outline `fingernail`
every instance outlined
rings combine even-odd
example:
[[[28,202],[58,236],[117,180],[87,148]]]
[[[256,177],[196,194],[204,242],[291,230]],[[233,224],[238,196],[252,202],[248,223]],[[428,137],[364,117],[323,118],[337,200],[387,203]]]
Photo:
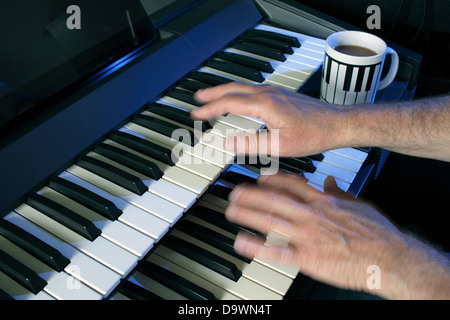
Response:
[[[237,237],[234,243],[234,249],[239,253],[241,253],[245,251],[245,249],[247,241],[245,240],[241,237]]]
[[[225,211],[225,216],[228,218],[232,219],[235,215],[236,211],[236,207],[235,206],[230,204]]]

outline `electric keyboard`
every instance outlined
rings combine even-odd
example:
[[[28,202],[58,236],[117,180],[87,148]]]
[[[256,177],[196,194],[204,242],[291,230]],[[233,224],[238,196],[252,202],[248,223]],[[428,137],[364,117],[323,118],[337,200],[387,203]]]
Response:
[[[236,163],[236,154],[224,149],[223,141],[228,130],[249,131],[265,128],[261,119],[230,114],[201,124],[195,133],[189,111],[201,107],[193,98],[194,91],[232,81],[271,84],[297,91],[321,68],[324,52],[324,40],[258,22],[257,26],[243,32],[230,43],[179,80],[159,97],[151,99],[140,110],[57,173],[47,178],[39,189],[28,194],[24,200],[0,220],[0,299],[37,300],[56,299],[114,300],[131,299],[248,299],[280,300],[284,298],[298,275],[298,270],[267,261],[250,260],[239,255],[233,250],[233,243],[238,231],[247,229],[227,221],[224,216],[229,192],[239,183],[254,183],[266,165],[261,162]],[[312,186],[322,191],[325,177],[335,175],[339,187],[346,191],[359,191],[374,167],[368,163],[369,150],[346,148],[300,158],[280,158],[277,163],[281,170],[304,175]],[[180,142],[184,143],[182,152],[175,158],[172,152]],[[177,129],[183,129],[180,141],[171,139]]]
[[[257,179],[260,167],[249,164],[233,164],[235,155],[223,149],[223,141],[226,130],[258,130],[264,126],[261,120],[233,115],[219,117],[205,134],[215,135],[213,140],[202,136],[197,143],[202,148],[184,148],[183,156],[174,163],[171,158],[171,151],[178,142],[170,137],[175,128],[193,129],[189,124],[188,113],[198,106],[192,96],[196,89],[232,81],[255,82],[255,77],[245,77],[248,70],[258,75],[257,82],[282,86],[295,91],[321,66],[325,44],[322,40],[264,25],[259,25],[202,67],[156,102],[149,104],[147,109],[94,148],[4,218],[2,222],[0,251],[5,257],[1,270],[2,291],[17,299],[100,299],[109,297],[124,278],[126,282],[109,298],[116,299],[130,299],[137,296],[170,299],[192,298],[197,299],[281,299],[288,290],[299,271],[261,261],[248,261],[233,252],[232,243],[236,234],[202,216],[206,211],[226,225],[223,214],[227,204],[227,198],[208,190],[212,184],[232,188],[238,181],[226,178],[232,173],[248,179]],[[347,191],[367,157],[367,152],[354,149],[344,149],[327,152],[312,158],[304,158],[292,163],[279,161],[294,172],[303,172],[311,184],[321,190],[325,177],[334,174],[341,188]],[[259,70],[246,67],[252,63],[265,63],[270,69]],[[20,233],[40,240],[24,244],[20,239]],[[286,45],[291,51],[271,50],[272,43]],[[60,257],[61,261],[55,269],[48,264]],[[158,247],[147,256],[156,243]],[[258,42],[268,39],[268,45]],[[185,214],[187,218],[177,223]],[[36,257],[36,251],[42,254]]]

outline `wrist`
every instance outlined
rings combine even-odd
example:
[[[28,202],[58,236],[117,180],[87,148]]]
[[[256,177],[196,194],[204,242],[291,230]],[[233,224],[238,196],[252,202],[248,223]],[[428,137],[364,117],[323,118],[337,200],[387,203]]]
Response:
[[[352,105],[342,109],[342,115],[345,119],[345,130],[342,135],[342,144],[346,146],[359,147],[378,146],[377,129],[380,123],[380,110],[374,110],[374,105]]]

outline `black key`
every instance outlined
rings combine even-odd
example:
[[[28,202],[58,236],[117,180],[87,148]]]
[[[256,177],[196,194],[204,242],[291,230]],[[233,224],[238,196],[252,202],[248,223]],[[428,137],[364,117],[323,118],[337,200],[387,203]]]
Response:
[[[283,62],[286,61],[286,58],[282,51],[270,48],[268,48],[264,46],[244,41],[239,41],[231,45],[231,49],[232,48],[259,55],[268,58]]]
[[[222,229],[231,233],[235,235],[242,231],[251,232],[246,228],[236,224],[234,224],[228,221],[223,213],[218,212],[212,209],[197,205],[190,209],[189,213]]]
[[[242,274],[242,272],[232,263],[212,253],[186,241],[173,236],[168,236],[162,244],[179,253],[189,258],[234,281],[238,281]]]
[[[177,159],[172,154],[171,150],[168,149],[146,140],[140,138],[136,136],[123,132],[114,132],[109,138],[109,139],[141,153],[164,163],[171,166],[174,166]]]
[[[0,288],[0,301],[12,300],[16,300],[15,299],[11,297],[11,296],[2,290]]]
[[[304,172],[314,173],[316,169],[316,168],[310,159],[304,158],[280,158],[280,163],[281,167],[285,165],[289,166],[285,168],[288,169],[288,167],[292,167],[300,170]]]
[[[177,86],[186,90],[188,90],[192,92],[197,92],[198,90],[205,89],[212,87],[213,86],[193,79],[186,79],[179,84]]]
[[[352,79],[354,66],[348,65],[347,65],[345,78],[344,83],[343,91],[349,91],[350,89],[351,81]]]
[[[251,259],[244,257],[237,253],[234,249],[234,240],[229,238],[226,236],[210,229],[187,220],[184,220],[179,222],[176,226],[177,230],[179,230],[218,249],[247,263],[251,263]]]
[[[208,192],[208,193],[216,196],[224,200],[226,200],[228,201],[229,194],[231,193],[232,189],[229,187],[220,184],[216,184],[212,186]]]
[[[243,40],[252,43],[261,45],[265,47],[279,50],[284,53],[287,54],[292,54],[295,52],[294,51],[290,45],[270,38],[254,37],[245,36],[241,39]]]
[[[311,155],[307,156],[307,158],[311,158],[309,159],[320,161],[320,162],[323,161],[324,157],[324,155],[322,154],[314,154],[316,155]]]
[[[332,63],[332,59],[327,55],[326,54],[326,59],[327,61],[326,66],[327,64],[326,68],[327,72],[326,70],[325,80],[328,85],[330,83],[331,67]]]
[[[261,37],[266,38],[273,39],[288,44],[293,47],[299,48],[301,45],[298,39],[298,38],[269,31],[253,29],[253,30],[248,31],[246,35],[249,36]]]
[[[366,86],[365,91],[369,91],[371,88],[373,80],[376,67],[376,65],[371,65],[370,68],[368,77]]]
[[[263,76],[260,71],[247,67],[230,62],[226,61],[218,60],[215,59],[208,62],[206,65],[207,66],[214,69],[223,71],[236,76],[261,83],[265,80]]]
[[[253,184],[257,184],[257,179],[253,177],[233,171],[229,170],[225,174],[222,178],[227,181],[237,185],[241,183]]]
[[[152,263],[148,261],[142,261],[138,266],[137,270],[143,274],[155,280],[161,284],[191,300],[216,300],[215,296],[210,292],[189,281],[174,273],[158,265]]]
[[[142,114],[137,116],[133,119],[131,121],[148,129],[154,131],[163,135],[170,138],[174,138],[177,137],[179,142],[181,142],[193,146],[199,141],[192,131],[188,130],[172,124],[163,120]],[[175,134],[173,132],[179,130]]]
[[[136,155],[119,148],[103,143],[95,146],[94,151],[99,154],[123,165],[140,173],[155,180],[158,180],[164,175],[156,164],[148,160],[142,158]]]
[[[83,156],[78,160],[77,165],[87,170],[128,190],[138,195],[143,195],[148,189],[145,185],[142,180],[135,176],[113,166],[96,159],[87,156]]]
[[[55,202],[45,197],[38,194],[34,194],[29,196],[25,202],[32,207],[71,230],[91,241],[95,240],[102,232],[90,221],[74,212]]]
[[[177,89],[173,89],[166,93],[166,95],[173,98],[187,103],[198,107],[202,106],[203,104],[197,101],[194,97],[194,93],[185,90]]]
[[[270,62],[250,57],[234,53],[228,52],[220,52],[216,57],[216,58],[231,62],[257,70],[259,70],[268,73],[273,73],[274,70]]]
[[[133,300],[163,300],[163,299],[155,294],[136,284],[132,282],[128,281],[126,281],[123,286],[119,289],[119,292],[123,294],[129,298]]]
[[[190,127],[195,128],[196,123],[201,123],[201,130],[204,132],[213,128],[210,123],[205,121],[206,122],[196,121],[190,117],[190,112],[169,106],[164,105],[155,103],[148,105],[147,110],[153,113],[167,118],[172,120]]]
[[[269,158],[261,156],[257,158],[252,156],[245,156],[243,159],[245,164],[252,166],[259,169],[264,168],[270,167],[271,166],[271,162],[277,162],[279,161],[269,159]]]
[[[0,222],[0,235],[1,235],[22,249],[43,262],[58,272],[62,271],[71,262],[57,250],[47,244],[29,233],[8,221],[2,219]]]
[[[78,202],[82,204],[86,207],[113,221],[118,219],[118,217],[122,214],[122,210],[118,209],[114,203],[109,200],[102,197],[93,192],[82,187],[74,183],[58,177],[51,179],[48,185],[53,189],[73,200]]]
[[[39,293],[48,283],[32,270],[23,264],[7,254],[0,249],[0,270],[32,293],[35,294]]]
[[[364,77],[365,71],[365,67],[357,67],[358,73],[356,82],[355,87],[355,92],[361,92],[362,90],[362,85]]]
[[[213,86],[216,86],[229,83],[234,81],[234,80],[215,75],[209,73],[199,72],[195,72],[190,75],[190,78]]]

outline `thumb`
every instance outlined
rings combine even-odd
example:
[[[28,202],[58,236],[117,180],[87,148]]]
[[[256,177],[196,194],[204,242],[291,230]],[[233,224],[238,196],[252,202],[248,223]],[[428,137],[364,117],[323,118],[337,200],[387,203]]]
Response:
[[[350,199],[355,198],[350,194],[348,193],[343,190],[337,185],[336,180],[333,176],[329,176],[325,179],[324,184],[324,189],[325,193],[327,193],[333,195],[337,197]]]

